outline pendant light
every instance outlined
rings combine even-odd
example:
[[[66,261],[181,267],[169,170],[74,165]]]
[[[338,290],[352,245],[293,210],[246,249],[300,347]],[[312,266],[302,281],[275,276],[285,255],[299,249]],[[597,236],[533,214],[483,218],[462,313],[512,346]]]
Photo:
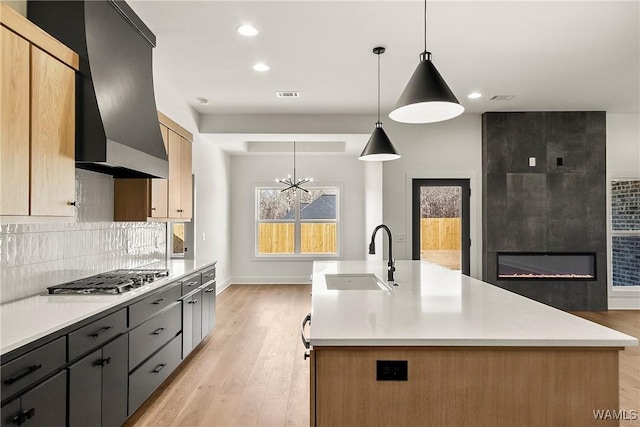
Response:
[[[299,189],[307,193],[308,193],[308,190],[301,187],[304,184],[313,181],[313,178],[308,177],[301,179],[296,180],[296,143],[297,142],[293,141],[293,178],[290,174],[286,178],[278,179],[274,180],[279,183],[284,184],[286,187],[280,191],[281,193],[288,190],[294,189]]]
[[[426,0],[424,4],[424,50],[420,56],[420,62],[400,97],[396,105],[389,115],[392,120],[404,123],[432,123],[451,119],[463,113],[464,109],[437,70],[431,59],[431,52],[427,51],[426,44],[427,28]]]
[[[377,121],[375,125],[375,128],[359,158],[359,160],[368,161],[387,161],[397,159],[401,157],[398,153],[383,129],[380,120],[380,55],[385,52],[385,47],[375,47],[372,52],[378,56],[378,86]]]

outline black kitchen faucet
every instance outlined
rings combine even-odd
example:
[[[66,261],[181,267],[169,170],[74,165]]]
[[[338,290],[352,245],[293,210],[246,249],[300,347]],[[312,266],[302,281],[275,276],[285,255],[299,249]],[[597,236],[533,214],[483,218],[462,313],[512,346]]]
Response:
[[[395,269],[393,256],[392,243],[392,235],[390,230],[385,224],[379,224],[374,230],[371,237],[371,241],[369,247],[369,254],[375,254],[375,237],[378,230],[382,228],[387,232],[388,238],[388,250],[389,254],[388,267],[388,282],[392,282],[395,281],[394,276]]]

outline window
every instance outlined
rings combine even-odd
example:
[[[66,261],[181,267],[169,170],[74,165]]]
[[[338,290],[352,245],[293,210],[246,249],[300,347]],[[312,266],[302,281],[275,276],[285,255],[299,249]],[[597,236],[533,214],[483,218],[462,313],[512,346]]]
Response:
[[[304,187],[308,192],[299,189],[295,190],[282,191],[282,188],[262,187],[256,187],[256,256],[338,256],[339,198],[339,189],[335,187]]]
[[[185,227],[184,223],[169,223],[171,232],[170,236],[171,248],[171,258],[184,257],[185,249]]]
[[[640,248],[640,180],[611,180],[611,236],[612,258],[612,286],[616,287],[629,286],[640,286]]]

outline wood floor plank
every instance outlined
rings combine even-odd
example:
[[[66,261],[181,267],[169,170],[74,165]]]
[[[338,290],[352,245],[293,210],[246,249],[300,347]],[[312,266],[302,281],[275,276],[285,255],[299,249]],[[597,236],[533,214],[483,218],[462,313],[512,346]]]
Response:
[[[219,295],[217,301],[217,323],[213,331],[126,423],[126,427],[152,426],[185,427],[241,426],[261,427],[268,426],[309,427],[309,360],[303,359],[304,349],[299,334],[301,319],[310,311],[311,287],[307,285],[232,285]],[[620,352],[620,409],[640,409],[640,348],[634,347]],[[610,311],[606,312],[575,312],[579,316],[636,337],[640,337],[640,311]],[[620,427],[640,427],[640,421],[622,420]]]

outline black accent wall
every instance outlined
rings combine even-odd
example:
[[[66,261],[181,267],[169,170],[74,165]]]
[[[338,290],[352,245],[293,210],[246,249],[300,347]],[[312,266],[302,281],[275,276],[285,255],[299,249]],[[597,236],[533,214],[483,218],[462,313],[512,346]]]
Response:
[[[527,297],[564,310],[607,310],[606,177],[606,112],[492,112],[483,114],[483,280]],[[497,280],[497,252],[596,252],[597,281],[555,281]],[[536,157],[536,166],[529,166],[529,157]]]

